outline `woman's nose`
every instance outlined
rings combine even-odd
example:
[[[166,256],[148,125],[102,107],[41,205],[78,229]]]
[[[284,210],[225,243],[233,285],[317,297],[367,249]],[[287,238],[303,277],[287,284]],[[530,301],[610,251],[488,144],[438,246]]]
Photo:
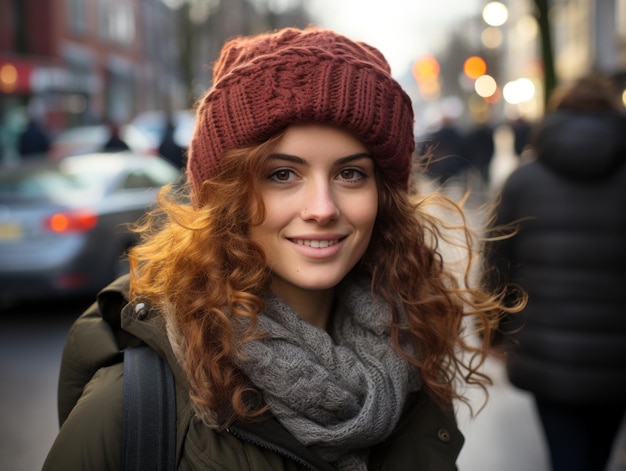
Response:
[[[301,215],[304,220],[312,220],[321,225],[325,225],[339,218],[340,213],[330,182],[310,182],[307,189],[303,204]]]

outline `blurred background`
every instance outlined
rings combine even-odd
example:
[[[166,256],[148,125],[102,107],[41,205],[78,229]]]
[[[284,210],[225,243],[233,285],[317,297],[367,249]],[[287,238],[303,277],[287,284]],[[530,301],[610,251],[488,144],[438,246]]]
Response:
[[[90,303],[96,290],[126,267],[119,261],[133,241],[118,229],[152,204],[156,187],[178,179],[194,122],[193,105],[211,84],[211,67],[223,42],[230,37],[282,27],[314,25],[328,27],[378,47],[389,60],[393,74],[413,100],[416,113],[416,140],[433,134],[450,122],[466,134],[487,123],[495,139],[485,185],[493,190],[517,164],[525,149],[515,138],[543,116],[548,96],[556,85],[597,69],[616,79],[626,104],[626,0],[437,0],[107,0],[0,0],[0,415],[0,470],[39,470],[57,432],[56,383],[64,339],[71,322]],[[530,398],[508,384],[501,366],[495,359],[485,367],[495,380],[488,404],[477,418],[471,418],[464,407],[459,409],[459,421],[467,442],[459,461],[460,471],[548,471],[545,447]],[[105,274],[102,269],[103,241],[117,240],[105,253],[113,265]],[[108,152],[121,150],[137,157],[111,160]],[[479,408],[484,397],[477,393],[475,404]]]
[[[225,38],[285,26],[324,25],[377,46],[389,58],[394,74],[416,103],[418,134],[437,123],[443,113],[459,117],[465,124],[486,113],[494,120],[522,117],[534,120],[543,112],[544,100],[557,82],[576,77],[594,68],[616,76],[626,89],[626,2],[622,0],[521,0],[498,2],[479,0],[451,0],[439,2],[392,0],[383,3],[372,0],[137,0],[0,0],[0,160],[7,163],[20,158],[16,142],[30,115],[35,115],[52,137],[70,127],[107,122],[127,124],[148,110],[187,110],[211,83],[211,66]]]

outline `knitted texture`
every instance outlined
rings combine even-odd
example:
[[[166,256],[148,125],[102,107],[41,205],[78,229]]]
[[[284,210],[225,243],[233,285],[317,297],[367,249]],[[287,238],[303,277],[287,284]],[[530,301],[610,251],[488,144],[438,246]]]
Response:
[[[347,278],[339,288],[331,334],[308,323],[279,298],[269,295],[265,300],[265,309],[259,318],[258,329],[268,335],[261,339],[243,344],[244,358],[240,358],[238,365],[261,391],[272,413],[301,443],[315,451],[322,458],[333,463],[340,470],[366,470],[366,450],[371,446],[386,439],[396,427],[408,394],[420,388],[421,382],[418,369],[407,362],[392,346],[390,331],[392,318],[389,306],[372,297],[369,278],[355,279]],[[407,351],[414,351],[406,346]]]
[[[196,125],[189,148],[187,171],[194,192],[198,192],[203,182],[216,174],[224,154],[230,150],[261,143],[292,124],[310,122],[330,124],[350,132],[366,146],[385,177],[394,184],[407,188],[415,142],[413,131],[414,118],[410,98],[392,77],[388,63],[377,49],[328,30],[287,28],[276,32],[230,40],[224,46],[214,68],[214,86],[199,103]]]

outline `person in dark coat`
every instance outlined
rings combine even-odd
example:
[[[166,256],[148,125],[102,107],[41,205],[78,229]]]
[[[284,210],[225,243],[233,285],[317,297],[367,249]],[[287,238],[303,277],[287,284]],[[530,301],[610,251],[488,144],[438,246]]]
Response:
[[[50,150],[51,140],[44,128],[37,120],[31,117],[29,119],[25,128],[20,134],[18,138],[18,151],[21,157],[28,157],[40,155],[44,155]]]
[[[449,116],[444,116],[440,126],[429,135],[421,145],[422,151],[427,157],[427,171],[430,177],[434,179],[441,185],[445,185],[449,179],[462,175],[467,168],[467,161],[464,157],[463,153],[464,143],[462,134],[455,124],[454,120]]]
[[[113,152],[130,150],[130,148],[126,142],[122,138],[120,134],[120,126],[116,123],[112,122],[108,124],[109,132],[109,136],[107,140],[102,147],[102,151],[107,152]]]
[[[465,134],[463,152],[467,158],[468,165],[479,174],[483,188],[488,188],[490,181],[490,166],[495,152],[494,133],[493,127],[486,120],[480,120]]]
[[[529,145],[531,140],[532,130],[532,126],[527,120],[520,116],[511,121],[510,126],[513,133],[513,143],[515,155],[518,157],[522,157]]]
[[[624,297],[626,282],[626,148],[624,141],[626,126],[623,109],[608,78],[593,74],[558,89],[552,98],[549,111],[540,124],[535,144],[536,160],[523,165],[512,173],[503,187],[495,224],[516,224],[519,230],[515,236],[493,243],[487,263],[490,284],[506,281],[517,283],[528,295],[528,304],[520,317],[509,316],[501,325],[504,335],[495,342],[505,346],[507,372],[512,384],[533,394],[549,447],[553,471],[596,471],[604,469],[615,435],[626,408],[626,311]]]
[[[184,157],[185,149],[176,142],[175,135],[175,125],[171,116],[167,115],[166,121],[162,137],[159,146],[159,153],[179,169],[183,169],[185,165]]]

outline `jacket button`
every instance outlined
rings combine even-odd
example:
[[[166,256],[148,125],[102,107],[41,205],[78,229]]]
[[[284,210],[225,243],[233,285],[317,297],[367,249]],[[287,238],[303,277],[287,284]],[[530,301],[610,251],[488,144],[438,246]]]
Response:
[[[145,308],[145,304],[143,303],[138,303],[135,307],[135,312],[138,320],[144,320],[147,316],[147,311]]]
[[[446,429],[439,429],[437,433],[438,439],[443,443],[449,443],[451,440],[451,436],[448,430]]]

